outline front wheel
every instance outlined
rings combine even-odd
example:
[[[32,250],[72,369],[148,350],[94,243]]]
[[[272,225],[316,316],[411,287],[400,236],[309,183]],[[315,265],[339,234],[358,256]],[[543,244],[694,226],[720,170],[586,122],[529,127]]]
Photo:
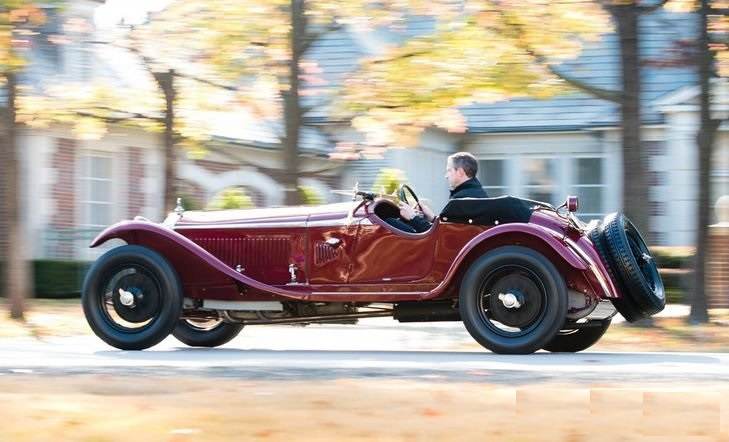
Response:
[[[195,347],[216,347],[224,344],[235,338],[242,330],[243,324],[230,323],[224,322],[220,319],[207,320],[187,319],[182,319],[178,323],[172,333],[175,338],[187,345]]]
[[[556,352],[573,353],[582,351],[594,345],[605,333],[611,324],[611,320],[607,319],[593,326],[571,330],[564,330],[559,332],[543,349],[552,352]]]
[[[459,309],[466,328],[476,341],[493,352],[505,354],[530,354],[542,348],[556,335],[566,318],[568,302],[566,285],[561,275],[549,260],[536,251],[521,246],[505,246],[493,250],[478,258],[470,267],[464,276],[459,293]]]
[[[167,337],[175,326],[182,312],[182,290],[178,275],[166,259],[153,250],[138,245],[126,245],[111,250],[102,256],[93,264],[86,277],[82,291],[82,306],[87,321],[96,335],[110,345],[123,350],[142,350],[155,345]]]

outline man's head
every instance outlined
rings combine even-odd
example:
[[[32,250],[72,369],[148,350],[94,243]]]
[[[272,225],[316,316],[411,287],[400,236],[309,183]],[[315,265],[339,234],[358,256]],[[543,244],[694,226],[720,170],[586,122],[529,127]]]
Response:
[[[478,163],[475,157],[471,154],[467,152],[458,152],[448,157],[445,176],[448,182],[450,190],[454,189],[464,182],[476,176],[478,169]]]

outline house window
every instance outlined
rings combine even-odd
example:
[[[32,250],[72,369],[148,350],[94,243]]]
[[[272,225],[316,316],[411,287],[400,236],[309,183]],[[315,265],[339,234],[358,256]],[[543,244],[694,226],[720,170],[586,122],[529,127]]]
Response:
[[[80,181],[82,197],[81,203],[82,217],[82,223],[85,227],[94,228],[103,228],[111,224],[113,220],[112,211],[113,207],[112,178],[112,157],[101,153],[92,153],[82,157],[81,165],[81,177]]]
[[[604,215],[603,200],[605,193],[605,187],[603,176],[603,158],[595,157],[590,158],[573,158],[573,175],[571,192],[577,196],[579,200],[579,209],[578,213],[581,218],[591,219],[600,218]]]
[[[483,188],[487,193],[489,197],[496,197],[508,194],[505,172],[506,161],[502,159],[490,159],[486,160],[479,160],[478,177],[482,184]]]
[[[523,191],[526,198],[553,204],[555,203],[556,180],[557,160],[553,158],[523,158],[521,163],[523,182]]]

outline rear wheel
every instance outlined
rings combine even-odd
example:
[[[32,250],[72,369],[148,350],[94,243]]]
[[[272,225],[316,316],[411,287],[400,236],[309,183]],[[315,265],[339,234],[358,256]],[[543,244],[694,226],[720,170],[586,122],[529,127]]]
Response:
[[[205,320],[191,319],[182,319],[178,323],[172,333],[178,340],[187,345],[195,347],[216,347],[224,344],[235,338],[243,328],[243,324],[229,323],[225,322],[220,319]]]
[[[611,324],[611,320],[608,319],[593,325],[593,326],[571,330],[561,330],[543,349],[552,352],[567,352],[572,353],[582,351],[594,345],[605,333]]]
[[[87,321],[96,335],[109,344],[122,350],[141,350],[155,345],[167,337],[174,327],[182,313],[182,292],[178,276],[167,260],[154,251],[144,247],[133,245],[125,245],[111,250],[99,258],[89,270],[82,289],[82,305]]]
[[[475,261],[464,275],[459,296],[460,314],[469,333],[482,345],[495,353],[512,354],[529,354],[541,349],[555,336],[564,322],[567,311],[567,292],[565,282],[553,264],[542,255],[530,249],[517,246],[507,246],[492,250]]]

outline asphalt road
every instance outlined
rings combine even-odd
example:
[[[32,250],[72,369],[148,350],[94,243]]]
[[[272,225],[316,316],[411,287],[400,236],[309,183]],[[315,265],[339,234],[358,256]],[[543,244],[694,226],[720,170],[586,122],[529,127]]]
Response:
[[[186,375],[254,379],[317,379],[362,378],[413,379],[456,381],[472,381],[510,384],[560,380],[587,382],[639,381],[644,382],[692,381],[729,382],[729,354],[636,352],[620,353],[583,352],[576,354],[552,354],[543,352],[526,356],[495,355],[478,347],[460,323],[399,324],[389,319],[371,319],[356,326],[340,325],[319,325],[304,327],[267,326],[249,327],[231,343],[216,349],[190,349],[171,337],[152,349],[137,352],[114,350],[92,335],[38,340],[29,338],[0,340],[0,376],[25,373],[54,375],[96,373],[173,375],[177,373]]]

